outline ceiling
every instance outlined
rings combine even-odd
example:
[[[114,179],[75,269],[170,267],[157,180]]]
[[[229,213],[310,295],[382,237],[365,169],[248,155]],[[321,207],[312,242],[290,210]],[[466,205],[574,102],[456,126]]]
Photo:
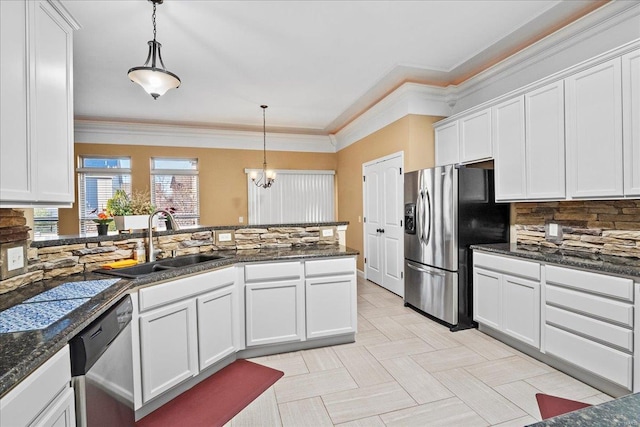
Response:
[[[157,9],[157,36],[167,68],[181,78],[183,84],[155,101],[127,77],[128,68],[143,65],[147,55],[147,41],[152,39],[151,4],[145,0],[66,0],[64,5],[83,27],[74,34],[74,62],[75,114],[78,119],[178,124],[242,130],[262,129],[261,104],[268,104],[267,121],[269,130],[313,134],[335,133],[391,91],[407,81],[443,86],[457,84],[520,49],[605,3],[601,0],[397,1],[215,1],[167,0]]]

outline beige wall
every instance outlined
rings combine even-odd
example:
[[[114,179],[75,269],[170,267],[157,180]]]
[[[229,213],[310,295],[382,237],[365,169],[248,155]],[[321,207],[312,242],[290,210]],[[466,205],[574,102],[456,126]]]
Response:
[[[435,162],[433,123],[443,118],[430,116],[414,115],[408,115],[347,147],[337,153],[338,199],[339,219],[350,223],[347,232],[346,240],[348,246],[360,251],[357,263],[358,269],[363,270],[364,264],[363,229],[361,219],[363,215],[363,199],[362,164],[400,151],[404,151],[405,172],[419,169],[433,167]]]
[[[238,217],[243,216],[246,224],[248,215],[247,193],[245,168],[262,168],[263,151],[203,148],[136,146],[104,144],[91,144],[75,143],[75,155],[96,155],[129,156],[132,162],[132,185],[134,189],[150,190],[150,157],[181,157],[198,159],[200,195],[200,223],[204,225],[225,225],[238,224]],[[273,151],[266,154],[270,169],[302,169],[337,170],[336,153],[314,153]],[[59,210],[59,234],[79,234],[79,216],[76,204],[72,208]]]

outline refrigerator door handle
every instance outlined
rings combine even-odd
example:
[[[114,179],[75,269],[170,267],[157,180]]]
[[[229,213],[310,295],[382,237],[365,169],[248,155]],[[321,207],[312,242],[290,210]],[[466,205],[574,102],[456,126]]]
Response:
[[[408,261],[407,262],[407,266],[412,269],[423,273],[444,277],[445,273],[432,270],[427,268],[423,268],[416,265]]]
[[[416,219],[416,225],[418,232],[418,239],[421,244],[425,243],[424,242],[424,233],[422,221],[423,211],[423,201],[422,203],[423,195],[423,191],[424,190],[420,189],[418,197],[416,201],[417,212]]]
[[[431,220],[432,220],[431,216],[432,212],[431,207],[431,202],[430,195],[428,190],[426,190],[427,205],[428,205],[429,210],[428,221],[425,217],[425,222],[428,223],[428,229],[426,238],[424,242],[425,245],[428,245],[430,239],[431,229]],[[424,209],[423,207],[423,211],[424,213]]]

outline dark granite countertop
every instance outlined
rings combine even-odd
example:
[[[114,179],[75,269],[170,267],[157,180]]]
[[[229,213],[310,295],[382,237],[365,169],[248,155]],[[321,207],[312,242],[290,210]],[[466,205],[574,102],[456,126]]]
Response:
[[[142,286],[150,285],[186,275],[198,273],[238,263],[260,262],[279,260],[302,259],[357,255],[359,251],[342,246],[324,246],[284,249],[243,250],[239,251],[216,251],[225,258],[186,267],[162,271],[135,279],[121,279],[68,314],[44,329],[10,333],[0,333],[0,398],[59,350],[65,346],[69,340],[103,313],[126,294]],[[85,273],[37,282],[4,294],[0,295],[0,312],[13,307],[36,295],[69,282],[106,279],[114,277],[98,273]]]
[[[636,426],[640,425],[640,393],[635,393],[597,405],[579,410],[555,417],[531,425],[528,427],[554,427],[565,426],[578,427],[587,426],[591,427],[596,426],[606,426],[610,427],[619,426]]]
[[[609,255],[595,254],[584,252],[563,250],[530,245],[525,245],[510,243],[501,243],[499,244],[490,244],[472,245],[471,248],[477,250],[527,259],[545,263],[556,264],[593,271],[623,276],[632,277],[636,279],[640,278],[640,259]]]

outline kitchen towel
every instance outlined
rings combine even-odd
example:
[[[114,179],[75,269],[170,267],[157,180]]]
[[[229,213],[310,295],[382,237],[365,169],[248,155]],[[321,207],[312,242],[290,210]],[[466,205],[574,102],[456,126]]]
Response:
[[[173,427],[178,426],[201,427],[209,427],[222,426],[230,420],[243,409],[279,379],[285,373],[242,359],[232,363],[140,420],[136,423],[136,427]]]

